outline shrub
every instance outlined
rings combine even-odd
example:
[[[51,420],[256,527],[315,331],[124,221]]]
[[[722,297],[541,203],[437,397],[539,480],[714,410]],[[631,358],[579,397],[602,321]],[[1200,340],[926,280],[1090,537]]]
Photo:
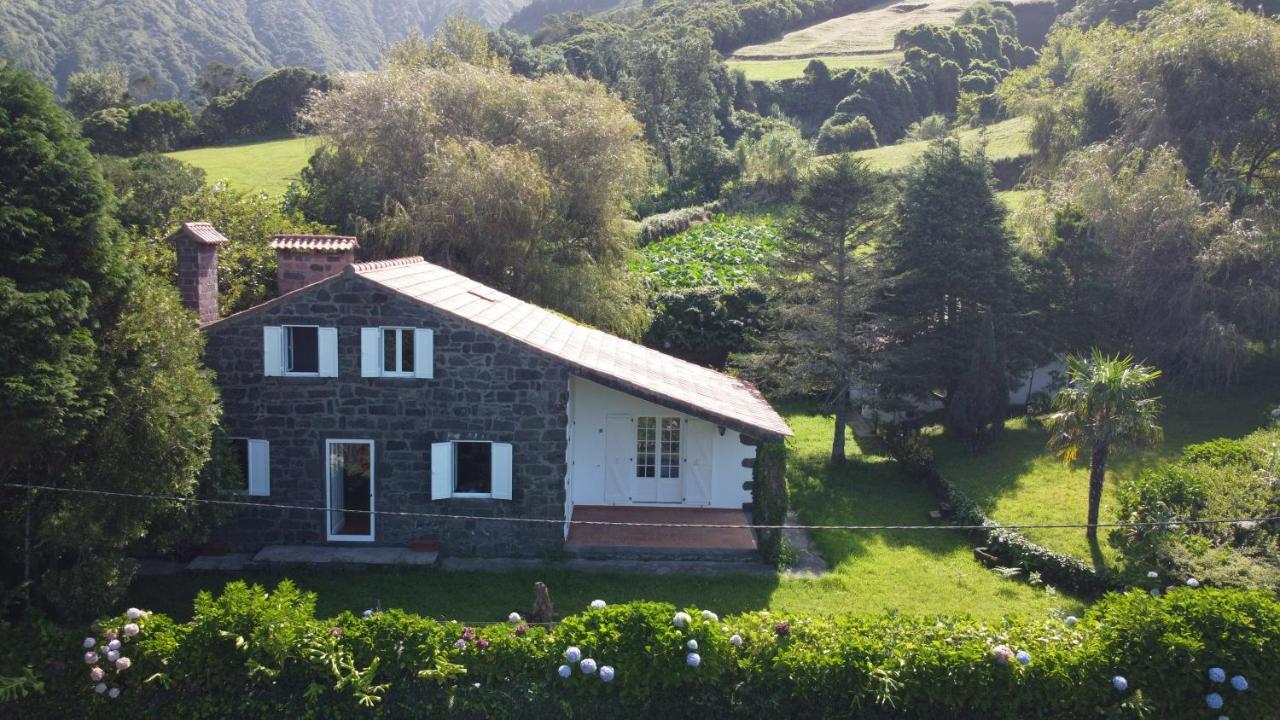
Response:
[[[125,645],[134,665],[114,677],[123,691],[116,700],[93,693],[87,672],[80,672],[81,633],[43,634],[52,644],[32,642],[37,635],[0,626],[4,645],[47,654],[37,662],[48,689],[3,708],[26,718],[105,717],[325,717],[422,717],[817,718],[1110,718],[1146,716],[1173,719],[1206,717],[1204,694],[1217,690],[1234,717],[1276,717],[1280,705],[1280,604],[1264,593],[1185,588],[1156,599],[1143,593],[1108,596],[1075,622],[1054,617],[1010,618],[992,623],[960,617],[858,616],[814,618],[759,612],[721,618],[688,607],[678,624],[675,606],[656,603],[614,605],[574,614],[552,629],[502,624],[474,628],[393,611],[315,619],[314,598],[284,583],[273,591],[236,582],[217,597],[201,596],[191,622],[178,623],[159,614],[140,617],[141,632]],[[611,683],[564,658],[568,647],[615,671]],[[1210,666],[1248,679],[1245,693],[1208,680]],[[997,660],[999,647],[1025,652],[1025,662]],[[76,672],[46,672],[47,661],[55,658]],[[126,619],[113,618],[94,630],[120,628]],[[1113,689],[1116,675],[1127,679],[1127,690]],[[568,678],[557,674],[561,663],[569,666]]]
[[[876,132],[871,123],[864,115],[851,116],[836,114],[823,123],[817,139],[816,152],[821,155],[853,151],[876,147],[878,144]]]
[[[643,218],[640,222],[640,243],[642,247],[683,232],[696,225],[711,219],[715,213],[716,204],[710,204],[676,209]]]
[[[753,524],[778,525],[785,524],[789,507],[789,495],[785,477],[786,467],[786,445],[781,442],[769,442],[758,446],[752,470],[752,490]],[[781,560],[784,544],[781,530],[760,530],[757,535],[761,552],[765,558],[775,563]]]

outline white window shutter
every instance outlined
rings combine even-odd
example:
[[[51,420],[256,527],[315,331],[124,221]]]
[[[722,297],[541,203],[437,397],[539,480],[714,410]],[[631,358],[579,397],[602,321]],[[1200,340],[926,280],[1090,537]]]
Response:
[[[454,455],[452,443],[432,443],[431,460],[431,495],[433,500],[447,499],[452,496],[454,472]]]
[[[491,492],[493,499],[512,500],[513,454],[512,445],[507,443],[491,443]]]
[[[434,363],[433,356],[433,329],[415,329],[413,333],[414,349],[414,376],[418,378],[434,378],[433,367]]]
[[[283,374],[283,328],[279,326],[263,326],[263,342],[264,376],[279,376]]]
[[[376,327],[361,328],[361,377],[379,377],[382,375],[381,330]]]
[[[249,480],[248,494],[255,496],[270,496],[270,469],[269,442],[265,440],[247,440],[248,452]]]
[[[322,377],[338,377],[338,369],[337,328],[329,327],[320,327],[318,331],[318,345],[319,355],[318,374]]]

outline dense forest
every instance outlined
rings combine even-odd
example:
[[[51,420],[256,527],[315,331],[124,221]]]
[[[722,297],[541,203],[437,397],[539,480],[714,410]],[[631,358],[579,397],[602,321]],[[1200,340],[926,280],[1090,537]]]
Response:
[[[247,68],[256,75],[291,65],[329,72],[374,68],[384,47],[415,30],[428,35],[446,18],[460,13],[494,27],[509,18],[527,0],[278,0],[232,3],[215,0],[194,0],[178,3],[155,0],[7,0],[0,4],[0,54],[55,81],[61,91],[71,73],[115,63],[123,67],[131,79],[149,78],[149,97],[185,99],[210,61]]]

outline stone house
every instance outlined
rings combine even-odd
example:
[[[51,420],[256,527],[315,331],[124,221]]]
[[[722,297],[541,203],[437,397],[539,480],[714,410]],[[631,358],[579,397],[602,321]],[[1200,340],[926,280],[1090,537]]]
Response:
[[[579,519],[660,521],[676,518],[745,524],[751,498],[751,467],[757,445],[790,435],[787,425],[752,384],[601,332],[415,257],[355,264],[356,237],[277,236],[279,297],[219,320],[216,286],[217,249],[225,239],[207,223],[187,223],[174,234],[183,302],[199,315],[206,338],[206,365],[215,372],[224,407],[224,425],[242,462],[244,499],[263,507],[244,506],[218,531],[217,541],[239,552],[268,546],[335,543],[437,547],[446,554],[484,556],[545,556],[587,547],[670,544],[672,535],[659,528],[623,528],[617,536],[566,522]]]

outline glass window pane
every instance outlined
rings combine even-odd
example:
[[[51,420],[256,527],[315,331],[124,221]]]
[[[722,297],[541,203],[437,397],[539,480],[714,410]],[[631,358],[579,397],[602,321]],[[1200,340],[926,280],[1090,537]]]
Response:
[[[318,372],[318,327],[287,326],[287,348],[288,372],[309,373]]]
[[[397,372],[399,369],[396,365],[396,341],[398,333],[397,329],[385,329],[382,331],[383,343],[383,372]]]
[[[492,444],[485,442],[459,442],[454,444],[455,452],[455,492],[488,494],[492,492]]]
[[[370,525],[372,465],[371,448],[367,443],[335,443],[330,446],[330,500],[333,510],[331,514],[331,533],[339,535],[369,535]]]
[[[401,347],[401,361],[400,372],[410,373],[414,371],[414,330],[406,328],[399,331],[402,340]]]
[[[681,423],[679,418],[663,418],[661,436],[661,478],[679,478],[681,448],[680,450],[680,433]]]

